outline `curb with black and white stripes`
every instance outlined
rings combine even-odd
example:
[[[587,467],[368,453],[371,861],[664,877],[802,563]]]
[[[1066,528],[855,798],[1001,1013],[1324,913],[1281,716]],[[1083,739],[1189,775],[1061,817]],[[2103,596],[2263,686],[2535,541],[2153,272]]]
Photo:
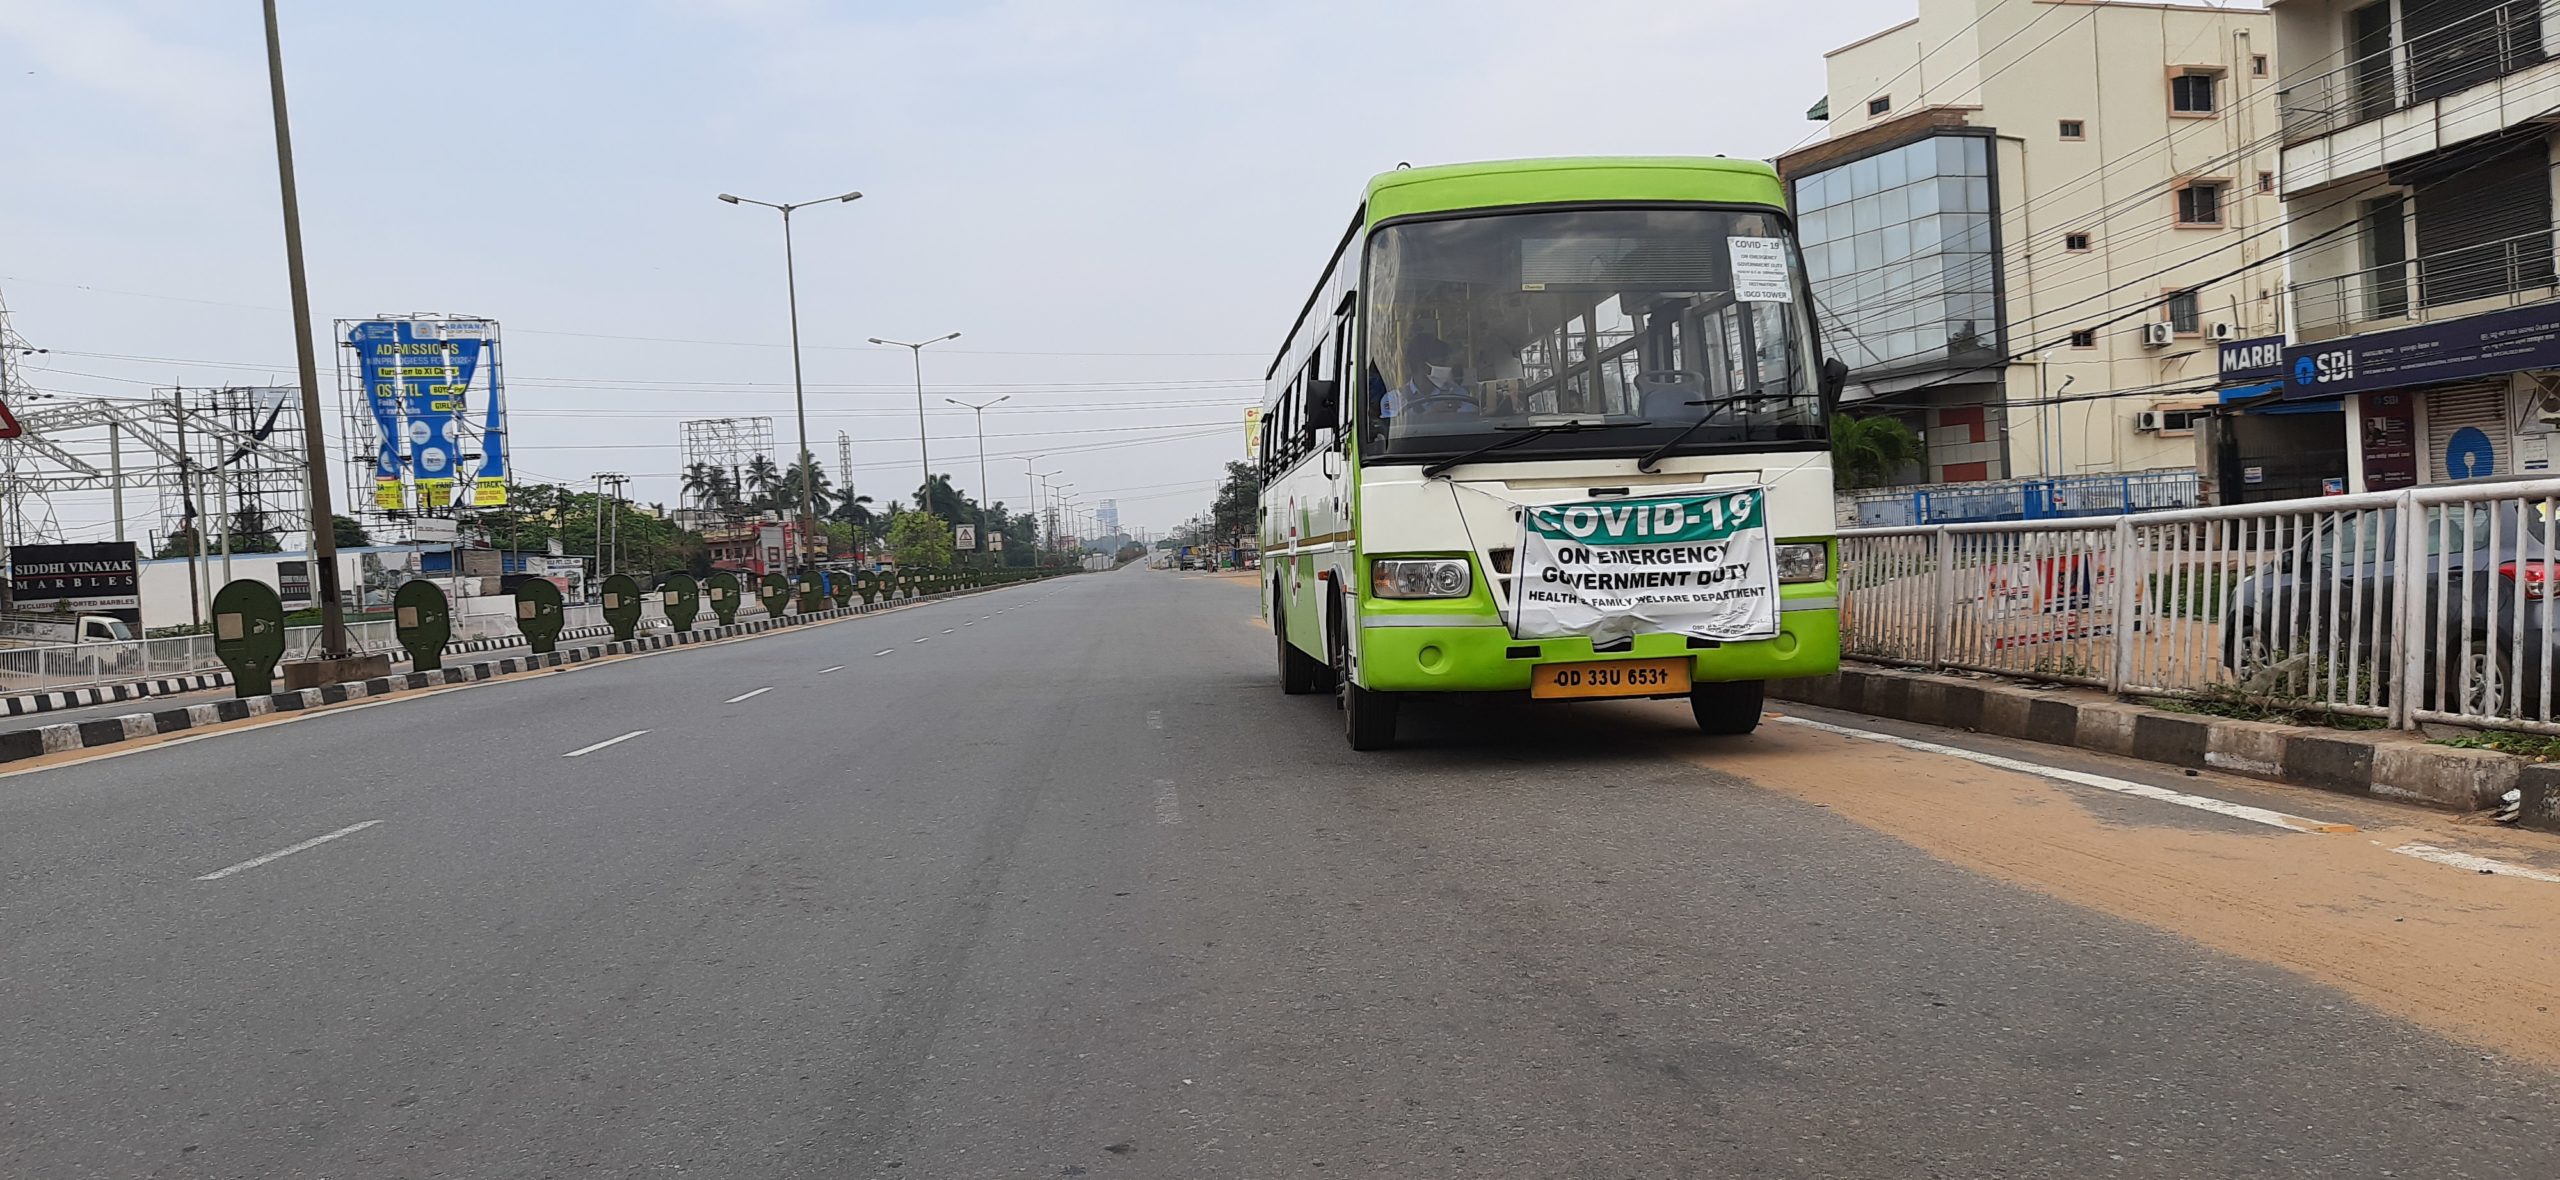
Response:
[[[0,714],[15,716],[105,704],[154,696],[162,696],[226,686],[233,682],[230,673],[225,671],[77,688],[0,698]]]
[[[77,751],[266,716],[456,684],[463,684],[601,659],[756,634],[782,628],[851,617],[1001,588],[990,586],[673,633],[664,633],[585,647],[351,682],[90,721],[54,724],[0,733],[0,763]],[[229,673],[221,673],[217,683],[231,683]]]
[[[125,682],[0,697],[0,715],[20,716],[202,691],[232,685],[233,677],[227,670]],[[446,647],[447,654],[464,654],[526,645],[522,635],[501,635],[459,641]],[[610,626],[593,626],[563,631],[562,640],[596,638],[610,633]],[[394,653],[395,660],[405,659],[405,653]]]

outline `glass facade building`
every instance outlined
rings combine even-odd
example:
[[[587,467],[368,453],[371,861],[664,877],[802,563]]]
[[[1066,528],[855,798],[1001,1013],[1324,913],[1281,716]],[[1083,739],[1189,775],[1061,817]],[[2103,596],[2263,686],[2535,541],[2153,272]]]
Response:
[[[1847,363],[1861,380],[1994,363],[2007,350],[2001,338],[1990,137],[1979,134],[1937,134],[1797,176],[1792,187],[1804,255],[1827,351]]]

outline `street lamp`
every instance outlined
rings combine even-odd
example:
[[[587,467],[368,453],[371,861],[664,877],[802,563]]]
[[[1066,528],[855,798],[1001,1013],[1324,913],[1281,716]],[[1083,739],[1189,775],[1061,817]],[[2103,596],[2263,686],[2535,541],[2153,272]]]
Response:
[[[1054,506],[1052,519],[1065,514],[1071,498],[1066,494],[1066,490],[1075,486],[1073,481],[1062,483],[1052,483],[1047,485],[1048,493]],[[1063,534],[1054,526],[1051,530],[1059,552],[1064,554]],[[1071,518],[1065,522],[1070,528],[1072,524]]]
[[[921,350],[931,345],[959,338],[961,332],[955,331],[946,335],[925,341],[912,343],[871,337],[868,342],[874,345],[908,347],[913,358],[918,411],[920,451],[924,472],[920,493],[920,507],[929,514],[931,509],[930,494],[933,475],[930,469],[929,442],[926,430],[924,392],[921,375]]]
[[[856,191],[805,202],[778,204],[721,192],[717,199],[733,205],[750,204],[776,210],[781,216],[786,252],[786,281],[789,311],[799,449],[799,474],[801,509],[800,543],[792,557],[794,570],[806,565],[807,543],[816,530],[813,470],[814,456],[809,443],[802,358],[796,304],[796,272],[791,231],[791,215],[794,210],[816,204],[853,202],[864,194]]]
[[[976,418],[976,432],[978,456],[981,477],[978,516],[979,546],[982,551],[986,546],[986,501],[992,494],[986,471],[983,428],[983,412],[989,407],[1009,399],[1010,395],[1004,395],[987,402],[974,404],[950,398],[945,399],[947,403],[971,409]]]
[[[1059,471],[1039,472],[1029,470],[1038,456],[1025,458],[1027,482],[1035,528],[1034,556],[1036,565],[1037,554],[1046,548],[1046,537],[1043,533],[1043,517],[1044,495],[1041,482],[1060,473]]]

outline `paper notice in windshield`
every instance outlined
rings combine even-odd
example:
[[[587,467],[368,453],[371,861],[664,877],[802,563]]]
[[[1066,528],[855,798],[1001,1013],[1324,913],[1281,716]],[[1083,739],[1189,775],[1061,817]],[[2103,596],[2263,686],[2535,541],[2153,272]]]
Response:
[[[1783,238],[1734,236],[1728,238],[1730,252],[1734,299],[1745,302],[1790,302],[1792,297],[1787,262],[1786,244]]]
[[[1780,623],[1774,540],[1765,520],[1766,489],[1534,507],[1524,513],[1510,628],[1518,639],[1585,637],[1609,643],[1639,633],[1675,633],[1724,642],[1777,636]]]

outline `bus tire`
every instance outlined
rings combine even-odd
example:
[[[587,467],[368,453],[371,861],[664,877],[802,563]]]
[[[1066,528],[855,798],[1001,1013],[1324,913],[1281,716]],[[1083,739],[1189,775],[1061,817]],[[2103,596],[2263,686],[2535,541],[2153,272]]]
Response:
[[[1689,696],[1694,718],[1702,734],[1718,736],[1739,736],[1751,734],[1760,722],[1764,703],[1765,681],[1744,681],[1694,684]]]
[[[1310,695],[1324,687],[1318,661],[1296,648],[1288,638],[1285,615],[1275,601],[1273,628],[1277,642],[1281,689],[1285,695]]]
[[[1392,747],[1395,741],[1400,698],[1395,694],[1371,690],[1354,683],[1345,683],[1341,694],[1347,742],[1354,751],[1376,751]]]

